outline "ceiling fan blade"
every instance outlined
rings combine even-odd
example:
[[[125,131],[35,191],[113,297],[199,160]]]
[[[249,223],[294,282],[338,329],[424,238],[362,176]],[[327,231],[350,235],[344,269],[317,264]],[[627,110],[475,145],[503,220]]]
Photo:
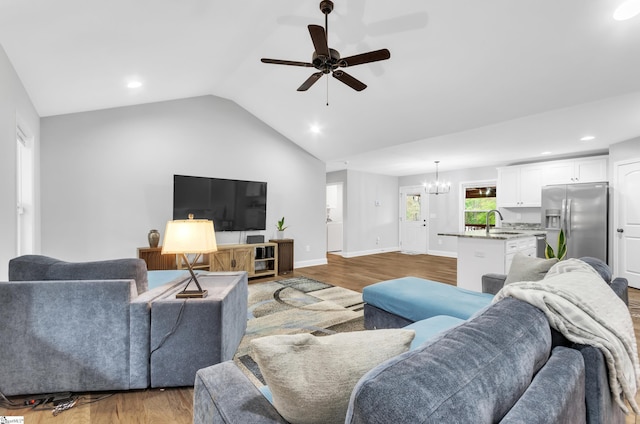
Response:
[[[304,91],[308,90],[311,86],[323,76],[323,72],[318,72],[311,75],[297,90],[298,91]]]
[[[332,75],[335,78],[357,91],[361,91],[368,87],[366,85],[352,76],[341,70],[335,70]]]
[[[387,49],[381,49],[379,50],[373,51],[352,56],[340,59],[338,63],[340,67],[345,67],[385,60],[390,58],[390,51]]]
[[[313,64],[305,62],[293,61],[283,60],[273,59],[263,58],[262,57],[261,62],[270,64],[289,65],[294,66],[309,67],[313,67]]]
[[[325,30],[322,26],[314,25],[308,25],[309,32],[317,55],[322,56],[328,57],[330,56],[328,44],[326,35]]]

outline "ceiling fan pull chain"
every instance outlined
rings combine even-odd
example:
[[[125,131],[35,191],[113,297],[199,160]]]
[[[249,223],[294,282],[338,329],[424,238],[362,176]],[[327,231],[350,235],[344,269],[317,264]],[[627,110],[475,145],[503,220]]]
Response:
[[[326,78],[326,106],[329,106],[329,78]]]

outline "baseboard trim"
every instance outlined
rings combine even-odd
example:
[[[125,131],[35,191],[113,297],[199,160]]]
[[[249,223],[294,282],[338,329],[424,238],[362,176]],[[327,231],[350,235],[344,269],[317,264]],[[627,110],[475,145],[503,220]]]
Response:
[[[299,261],[294,263],[294,269],[322,265],[327,265],[328,263],[327,259],[325,258],[323,259],[319,259],[304,261]]]
[[[457,252],[446,251],[430,250],[428,252],[429,255],[440,256],[446,257],[457,258]]]
[[[351,252],[342,252],[341,255],[345,258],[351,258],[360,256],[364,256],[382,253],[401,251],[399,247],[392,247],[390,248],[386,248],[371,250]]]

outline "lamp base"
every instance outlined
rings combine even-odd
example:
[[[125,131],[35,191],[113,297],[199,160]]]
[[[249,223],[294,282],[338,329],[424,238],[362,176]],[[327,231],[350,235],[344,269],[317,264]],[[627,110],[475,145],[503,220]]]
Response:
[[[203,298],[207,296],[207,290],[184,290],[176,294],[176,298]]]

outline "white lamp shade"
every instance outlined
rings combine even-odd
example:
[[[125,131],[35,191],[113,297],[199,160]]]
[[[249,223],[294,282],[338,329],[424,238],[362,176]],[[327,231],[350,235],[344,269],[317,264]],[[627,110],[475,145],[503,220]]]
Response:
[[[217,251],[217,244],[216,242],[213,221],[205,220],[190,219],[188,220],[176,220],[167,222],[165,232],[161,254],[206,253]]]

